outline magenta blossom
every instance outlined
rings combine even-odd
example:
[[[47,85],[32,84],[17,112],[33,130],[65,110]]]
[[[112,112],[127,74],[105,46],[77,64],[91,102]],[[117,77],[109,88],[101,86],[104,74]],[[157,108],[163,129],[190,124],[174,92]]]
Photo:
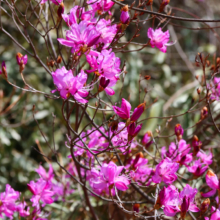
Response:
[[[0,70],[0,74],[4,74],[5,76],[6,71],[7,73],[5,61],[2,61],[1,68],[2,66],[2,70]]]
[[[120,66],[120,58],[116,57],[114,51],[113,53],[111,49],[109,50],[102,50],[101,53],[93,51],[90,52],[89,55],[86,56],[87,60],[87,61],[90,65],[92,69],[91,70],[87,70],[88,73],[95,72],[96,72],[97,75],[100,75],[105,77],[108,79],[114,79],[119,77],[121,71]]]
[[[176,146],[176,144],[172,142],[169,147],[168,151],[167,152],[166,147],[162,147],[161,152],[162,159],[167,157],[171,158],[174,162],[177,162],[181,164],[182,165],[186,165],[192,161],[193,160],[192,153],[189,153],[189,152],[191,149],[189,144],[186,144],[186,141],[182,139],[181,139],[178,144],[178,146]]]
[[[29,214],[30,207],[28,207],[25,201],[21,203],[17,206],[17,211],[18,211],[20,216],[22,217],[26,217],[30,215],[30,212]]]
[[[196,205],[194,201],[195,196],[197,193],[198,192],[197,189],[194,189],[189,185],[187,183],[183,190],[184,191],[180,192],[179,199],[180,197],[180,203],[182,203],[181,206],[181,214],[184,215],[185,215],[185,213],[189,210],[193,212],[199,212],[199,208]]]
[[[161,29],[161,28],[156,29],[155,31],[151,28],[149,28],[148,31],[148,38],[150,38],[150,43],[153,48],[156,46],[159,50],[165,53],[166,53],[167,47],[168,46],[172,44],[168,44],[168,43],[170,36],[168,29],[166,32],[163,32]]]
[[[200,158],[202,162],[203,163],[207,165],[211,165],[212,163],[212,153],[210,152],[208,156],[206,153],[201,153],[203,152],[199,151],[196,156]]]
[[[93,10],[85,11],[85,8],[78,6],[74,6],[70,11],[70,13],[68,14],[62,14],[62,17],[64,21],[65,21],[68,26],[72,26],[70,25],[75,24],[77,23],[77,19],[81,18],[81,20],[89,21],[94,18],[95,12]]]
[[[71,26],[73,24],[77,24],[77,19],[81,18],[81,20],[89,21],[90,20],[94,17],[95,13],[93,10],[87,11],[85,11],[85,8],[78,6],[74,6],[70,11],[70,13],[68,14],[62,14],[62,17],[64,21],[65,21],[68,26]]]
[[[109,191],[109,187],[114,184],[118,190],[125,191],[128,189],[128,185],[130,184],[128,178],[125,176],[124,175],[120,176],[119,175],[122,171],[124,168],[124,166],[118,166],[114,163],[112,161],[108,164],[104,163],[101,168],[100,172],[94,171],[97,174],[93,174],[93,179],[90,180],[92,188],[99,190],[104,190]]]
[[[108,20],[104,19],[100,19],[97,24],[96,26],[96,30],[100,33],[100,37],[98,41],[98,44],[101,44],[102,48],[103,49],[107,49],[117,33],[117,25],[111,25],[111,23],[112,23],[110,19]]]
[[[41,199],[42,202],[42,206],[45,206],[46,204],[50,204],[54,202],[54,201],[52,198],[52,197],[54,194],[53,190],[52,192],[51,189],[51,183],[48,182],[42,179],[40,179],[36,182],[32,181],[28,184],[27,183],[28,188],[31,192],[33,195],[31,199],[29,200],[33,203],[32,206],[35,207],[39,208],[39,203]]]
[[[164,211],[165,215],[170,216],[175,216],[179,211],[180,213],[182,218],[184,219],[186,214],[188,211],[197,212],[199,211],[199,209],[196,205],[194,201],[195,196],[197,192],[197,189],[193,189],[192,187],[187,184],[184,188],[182,192],[179,193],[175,186],[170,185],[168,188],[164,187],[160,192],[158,196],[157,203],[156,201],[155,208],[158,209],[164,206]]]
[[[38,169],[35,170],[39,175],[41,178],[47,181],[51,181],[53,178],[54,177],[53,168],[51,164],[49,164],[49,167],[48,174],[45,169],[40,165]]]
[[[220,210],[215,208],[215,207],[212,206],[211,211],[212,214],[210,218],[206,217],[205,216],[205,220],[219,220],[220,218]]]
[[[87,21],[81,21],[79,24],[75,23],[72,24],[70,28],[70,30],[66,31],[66,39],[59,38],[57,39],[60,43],[61,44],[72,48],[72,53],[77,52],[79,52],[80,49],[85,52],[89,46],[90,47],[91,47],[97,44],[99,39],[101,35],[96,29],[95,26],[94,26]]]
[[[112,137],[112,142],[114,146],[125,146],[128,142],[128,132],[126,128],[126,124],[123,122],[119,122],[118,125],[117,131],[116,129],[113,134],[114,134],[113,139]],[[119,148],[120,150],[122,149],[120,148]]]
[[[75,24],[77,23],[77,19],[79,15],[80,9],[80,7],[79,6],[75,6],[72,8],[71,9],[69,14],[62,14],[62,17],[64,21],[65,21],[68,26],[72,26],[70,25]]]
[[[208,168],[209,167],[205,164],[200,162],[202,161],[199,159],[193,162],[193,166],[189,167],[191,166],[187,166],[189,172],[194,173],[192,174],[196,177],[202,176],[204,173]]]
[[[154,208],[157,209],[165,207],[164,208],[163,212],[164,210],[165,215],[170,216],[175,216],[176,213],[179,212],[179,206],[178,208],[179,200],[179,193],[175,186],[171,185],[166,188],[165,186],[161,191],[160,191],[155,205]]]
[[[106,12],[108,12],[114,4],[115,3],[110,0],[90,0],[86,2],[88,3],[86,4],[88,4],[92,7],[94,11],[99,11],[99,14]]]
[[[63,99],[67,99],[71,93],[75,100],[81,103],[87,103],[88,101],[82,98],[88,96],[88,92],[84,86],[87,80],[87,74],[85,74],[83,70],[75,77],[73,75],[72,70],[66,70],[65,66],[60,69],[58,69],[54,72],[52,72],[52,75],[55,86],[56,84],[57,89],[52,91],[52,93],[56,91],[59,91],[61,96]]]
[[[216,101],[220,100],[220,77],[214,77],[214,78],[208,86],[211,92],[212,92],[211,97],[212,100],[218,100]]]
[[[175,171],[176,173],[179,167],[179,164],[174,162],[169,158],[164,158],[156,167],[155,174],[153,175],[152,180],[155,183],[161,183],[162,181],[166,183],[167,184],[172,184],[170,183],[174,182],[177,178]]]
[[[113,106],[113,109],[118,116],[123,119],[126,120],[130,118],[130,114],[131,106],[129,102],[123,98],[122,97],[121,108],[117,107],[118,106]]]
[[[178,136],[182,136],[184,132],[184,130],[180,124],[177,124],[175,127],[175,135]]]
[[[148,178],[147,186],[148,185],[151,183],[151,177],[150,179],[153,169],[148,167],[148,160],[142,157],[142,155],[138,154],[137,154],[134,160],[133,158],[128,165],[126,167],[127,169],[131,169],[134,171],[130,173],[131,178],[137,182],[140,182],[141,184],[145,183]]]
[[[17,206],[16,202],[19,198],[20,194],[19,192],[14,190],[8,183],[6,186],[5,192],[0,193],[0,216],[1,218],[3,213],[4,214],[11,219],[13,219],[13,214],[18,210],[18,206]]]

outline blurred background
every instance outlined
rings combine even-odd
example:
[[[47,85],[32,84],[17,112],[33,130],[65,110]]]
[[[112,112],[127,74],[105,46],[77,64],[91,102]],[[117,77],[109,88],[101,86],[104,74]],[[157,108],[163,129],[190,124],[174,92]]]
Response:
[[[168,47],[166,54],[161,52],[156,48],[147,47],[140,51],[125,53],[119,52],[115,54],[121,58],[121,65],[126,62],[127,72],[124,83],[120,82],[115,86],[116,95],[111,98],[113,104],[120,101],[118,94],[122,92],[121,97],[131,101],[133,108],[145,100],[149,107],[142,116],[141,120],[148,117],[158,117],[175,115],[184,113],[199,99],[196,89],[201,87],[195,77],[201,78],[203,70],[195,65],[195,57],[198,51],[210,56],[211,64],[214,58],[219,56],[220,42],[220,23],[203,23],[172,20],[167,19],[162,21],[156,18],[154,28],[159,24],[163,31],[170,30],[171,41],[177,41],[173,46]],[[4,190],[6,182],[10,184],[15,190],[22,191],[26,190],[26,184],[37,176],[34,171],[40,163],[44,164],[46,160],[37,152],[41,149],[49,158],[53,156],[40,132],[39,127],[44,134],[48,142],[52,145],[54,136],[57,151],[62,156],[64,164],[68,162],[67,156],[69,152],[65,145],[66,137],[66,126],[61,114],[62,100],[54,100],[39,94],[25,92],[14,88],[1,77],[0,82],[0,192]],[[201,126],[191,127],[200,119],[200,109],[192,113],[175,118],[167,125],[167,119],[159,119],[155,118],[144,122],[141,135],[150,130],[156,135],[155,129],[161,130],[160,135],[164,136],[173,134],[175,124],[180,123],[184,128],[188,128],[183,137],[189,141],[193,134],[199,134],[199,138],[206,143],[203,147],[210,147],[218,153],[219,136],[215,136],[214,128],[209,126],[210,118]],[[190,17],[205,19],[219,19],[220,4],[218,0],[186,0],[180,1],[170,0],[170,5],[165,9],[173,15],[180,17]],[[16,62],[16,52],[26,53],[4,33],[0,29],[0,62],[5,59],[9,81],[24,89],[24,84],[19,73],[19,67]],[[32,57],[28,55],[28,62],[23,73],[27,83],[36,89],[49,94],[55,88],[51,77],[41,65]],[[32,51],[31,47],[19,32],[10,14],[10,10],[7,4],[2,0],[1,21],[4,29],[14,37],[26,49]],[[46,64],[51,58],[51,54],[46,50],[46,46],[42,37],[27,24],[24,31],[28,32],[42,61]],[[147,31],[152,25],[152,21],[139,22],[140,36],[132,41],[143,44],[148,42]],[[133,22],[126,30],[126,33],[119,42],[127,42],[133,36],[136,27]],[[119,20],[120,14],[120,7],[116,4],[112,12],[116,24]],[[159,147],[166,146],[175,138],[158,138]],[[28,0],[15,2],[21,11],[25,12]],[[214,116],[219,115],[220,103],[216,101],[212,105]],[[123,50],[137,50],[141,45],[131,44]],[[65,13],[73,6],[73,1],[65,1]],[[151,80],[142,80],[139,88],[139,78],[147,75],[151,76]],[[29,19],[34,25],[38,25],[37,17],[33,16]],[[153,9],[157,11],[161,1],[155,0]],[[55,32],[51,31],[51,40],[57,45]],[[98,112],[96,120],[97,124],[102,121],[102,114]],[[35,105],[35,117],[39,124],[33,119],[33,105]],[[146,20],[148,15],[141,15],[140,19]],[[100,96],[108,102],[108,99],[104,93]],[[57,11],[57,6],[51,5],[53,11]],[[122,3],[129,4],[133,1],[127,0]],[[71,121],[74,126],[74,110]],[[68,29],[63,21],[63,30]],[[206,78],[210,79],[209,71]],[[52,114],[56,116],[55,121]],[[33,6],[37,3],[33,1]],[[109,113],[108,117],[113,115]]]

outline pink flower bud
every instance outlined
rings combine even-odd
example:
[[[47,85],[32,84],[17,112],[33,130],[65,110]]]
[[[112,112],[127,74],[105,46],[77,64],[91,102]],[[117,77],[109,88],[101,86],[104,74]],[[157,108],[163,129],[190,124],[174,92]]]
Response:
[[[126,100],[122,98],[121,108],[117,107],[118,106],[113,106],[113,109],[117,115],[121,118],[126,120],[126,119],[130,118],[130,113],[131,107],[130,103]]]
[[[188,196],[184,196],[183,201],[181,205],[181,215],[182,219],[184,219],[186,215],[187,210],[188,211],[190,203],[190,198]]]
[[[184,132],[184,131],[181,125],[179,124],[178,123],[175,127],[175,134],[176,136],[180,136],[181,135],[182,136]]]
[[[21,66],[22,65],[26,65],[28,60],[28,59],[27,55],[23,56],[21,53],[17,53],[16,57],[17,63],[17,64]]]
[[[137,137],[137,135],[141,129],[142,128],[142,124],[141,124],[137,126],[136,125],[134,122],[132,123],[127,127],[128,135],[128,141],[131,141],[136,135]]]
[[[144,136],[142,140],[142,144],[146,145],[147,144],[149,143],[152,137],[152,135],[151,131],[147,131]]]
[[[123,24],[128,24],[130,20],[130,17],[128,11],[128,5],[127,5],[123,7],[121,11],[121,14],[120,19]]]
[[[140,104],[137,108],[135,108],[133,113],[131,117],[131,121],[137,121],[142,114],[144,112],[146,103],[144,103]]]
[[[168,43],[170,36],[169,31],[163,32],[161,28],[159,28],[155,30],[154,30],[151,28],[149,28],[147,34],[148,34],[148,38],[150,38],[150,43],[152,48],[156,47],[161,51],[165,53],[166,53],[167,49],[167,45],[168,46],[172,45]]]
[[[104,89],[105,88],[109,85],[110,81],[111,80],[104,78],[106,77],[101,77],[100,82],[100,87],[101,85]]]

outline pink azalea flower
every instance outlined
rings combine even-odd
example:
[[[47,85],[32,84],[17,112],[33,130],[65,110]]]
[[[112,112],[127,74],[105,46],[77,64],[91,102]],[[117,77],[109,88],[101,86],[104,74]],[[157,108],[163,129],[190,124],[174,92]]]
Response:
[[[148,147],[153,143],[152,138],[152,133],[153,132],[149,131],[148,132],[147,131],[142,139],[142,144],[145,145],[146,149]]]
[[[175,135],[178,136],[182,136],[184,132],[184,130],[180,124],[177,124],[175,127]]]
[[[87,103],[88,101],[82,98],[85,97],[89,94],[84,86],[87,80],[87,74],[85,74],[83,70],[75,77],[76,76],[73,76],[72,70],[66,70],[65,66],[60,69],[58,69],[54,72],[52,72],[52,75],[55,86],[56,84],[57,89],[52,91],[53,94],[55,91],[59,91],[62,98],[67,99],[70,94],[74,97],[75,100],[81,103]]]
[[[17,211],[18,211],[20,216],[22,217],[26,217],[30,215],[30,212],[29,214],[30,207],[28,207],[25,201],[21,203],[17,206]]]
[[[114,130],[114,137],[112,138],[112,142],[114,146],[125,146],[128,142],[128,133],[126,128],[126,124],[124,122],[120,122],[119,124],[118,122],[118,128],[115,132]]]
[[[132,123],[127,127],[128,137],[128,141],[131,141],[136,135],[137,137],[137,135],[140,131],[142,127],[142,124],[138,125],[137,126],[134,122]]]
[[[193,166],[189,167],[189,166],[187,167],[189,172],[193,173],[193,175],[197,177],[202,176],[207,169],[209,167],[205,164],[200,162],[202,161],[199,159],[193,162]]]
[[[176,180],[177,178],[175,172],[177,172],[179,167],[179,164],[174,162],[169,158],[164,158],[156,167],[155,174],[153,175],[152,180],[155,183],[161,183],[162,181],[166,183],[166,184],[170,184]]]
[[[164,211],[165,215],[174,217],[179,211],[180,213],[182,218],[185,218],[185,216],[188,211],[197,212],[199,211],[199,209],[196,205],[194,201],[194,198],[197,192],[197,189],[193,189],[187,183],[186,187],[184,187],[183,191],[179,193],[175,186],[169,185],[171,186],[165,187],[161,190],[158,196],[157,203],[156,201],[155,208],[158,209],[164,206]]]
[[[0,217],[2,217],[3,212],[5,215],[11,219],[13,219],[13,213],[17,211],[18,207],[16,203],[16,202],[19,198],[20,194],[19,192],[14,190],[9,184],[6,184],[6,187],[5,192],[0,193]]]
[[[113,106],[113,109],[118,116],[123,119],[126,120],[130,118],[130,114],[131,106],[129,102],[123,98],[122,97],[121,108],[117,107],[118,106]]]
[[[50,204],[54,202],[54,201],[52,198],[52,197],[54,194],[53,190],[52,192],[51,189],[51,183],[48,182],[42,179],[40,179],[36,182],[32,181],[28,184],[27,183],[28,188],[31,192],[33,195],[31,199],[29,200],[33,203],[32,206],[35,207],[39,208],[39,203],[41,199],[42,202],[42,206],[45,206],[46,204]]]
[[[166,147],[162,147],[161,152],[162,159],[163,158],[168,157],[172,159],[174,162],[178,162],[179,163],[182,165],[186,165],[192,161],[193,160],[192,153],[189,154],[189,152],[191,149],[189,144],[186,144],[186,141],[182,139],[179,141],[178,148],[175,143],[172,142],[169,147],[169,149],[170,150],[166,151]]]
[[[93,10],[102,12],[105,13],[103,12],[108,12],[114,4],[115,3],[110,0],[90,0],[86,2],[88,3],[86,4],[92,5],[90,6],[94,9]]]
[[[149,178],[151,176],[152,172],[152,168],[149,168],[148,165],[148,160],[142,157],[142,156],[143,155],[139,156],[141,154],[137,154],[134,160],[133,158],[130,162],[126,167],[127,169],[129,168],[133,170],[134,171],[130,173],[131,178],[137,182],[140,182],[141,184],[145,183],[148,178],[148,181],[147,185],[149,185],[151,182],[151,178]]]
[[[87,70],[88,73],[95,72],[97,72],[97,74],[105,77],[108,79],[114,79],[119,77],[121,71],[120,66],[120,58],[116,57],[114,51],[113,53],[111,49],[109,50],[102,50],[101,53],[93,51],[90,52],[89,55],[86,56],[87,60],[87,61],[90,65],[92,69],[91,70]]]
[[[197,189],[194,189],[189,185],[187,183],[183,190],[184,191],[180,192],[179,197],[181,201],[182,205],[181,203],[181,212],[187,212],[189,210],[193,212],[199,212],[199,208],[196,205],[194,201],[195,196],[197,193],[198,192]]]
[[[149,28],[148,31],[148,38],[150,38],[150,43],[153,48],[156,46],[159,50],[165,53],[166,53],[167,47],[171,44],[168,44],[168,43],[170,36],[170,35],[168,30],[165,32],[162,31],[161,28],[156,29],[155,31],[151,28]]]
[[[108,191],[109,187],[113,184],[115,185],[118,190],[125,191],[128,189],[129,181],[127,177],[122,175],[123,176],[119,176],[119,175],[122,171],[124,168],[124,166],[118,166],[114,163],[112,161],[108,164],[104,163],[101,168],[100,172],[94,171],[93,169],[93,179],[89,182],[92,182],[91,187],[98,190],[104,190]]]
[[[53,169],[52,165],[50,164],[49,163],[49,167],[48,174],[45,169],[40,165],[39,168],[35,170],[40,176],[41,178],[47,181],[51,181],[54,176]]]
[[[112,23],[110,19],[108,20],[104,19],[100,19],[97,24],[96,26],[96,30],[101,34],[99,39],[97,43],[102,45],[102,49],[106,49],[110,44],[114,38],[117,33],[117,25],[111,25],[111,23]]]
[[[81,21],[79,24],[75,23],[72,24],[70,28],[70,30],[66,31],[66,39],[59,38],[57,39],[60,43],[61,44],[65,46],[73,48],[72,49],[72,53],[80,51],[78,50],[84,46],[87,50],[87,47],[92,47],[92,46],[97,44],[99,39],[101,35],[96,29],[95,26],[94,26],[87,21]]]
[[[211,165],[212,163],[212,153],[210,152],[208,156],[206,153],[201,153],[203,152],[199,151],[196,156],[200,158],[202,162],[203,163],[207,165]]]
[[[105,90],[106,93],[111,96],[115,94],[115,91],[110,87],[112,87],[116,84],[117,80],[117,79],[112,78],[111,80],[109,79],[104,78],[106,77],[101,77],[100,81],[99,92],[100,92],[104,90]]]
[[[62,17],[64,21],[65,21],[68,26],[72,26],[70,25],[75,24],[77,23],[77,19],[79,14],[79,12],[81,8],[79,6],[75,6],[72,8],[71,9],[69,14],[62,14]]]
[[[202,193],[203,198],[204,197],[208,197],[212,196],[217,192],[215,191],[220,190],[220,187],[219,180],[216,175],[217,174],[215,174],[210,170],[209,169],[206,175],[206,182],[207,184],[212,190],[206,193]]]

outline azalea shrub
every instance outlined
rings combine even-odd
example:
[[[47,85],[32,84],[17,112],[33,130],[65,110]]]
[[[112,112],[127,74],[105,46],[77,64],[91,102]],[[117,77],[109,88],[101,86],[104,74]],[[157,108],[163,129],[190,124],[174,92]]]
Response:
[[[66,2],[61,0],[23,1],[1,0],[0,5],[0,32],[16,45],[16,58],[1,61],[1,79],[9,88],[22,93],[17,100],[13,98],[14,94],[8,95],[9,99],[3,99],[3,92],[0,92],[1,102],[0,115],[5,116],[4,127],[12,126],[13,121],[8,119],[15,105],[23,101],[31,113],[31,117],[38,130],[34,151],[41,158],[41,162],[31,168],[34,174],[23,180],[25,187],[21,191],[11,179],[4,183],[0,197],[0,219],[9,219],[44,220],[51,219],[182,219],[196,219],[215,220],[220,219],[220,194],[218,149],[219,143],[219,120],[220,78],[219,74],[220,58],[215,54],[195,52],[193,61],[187,57],[178,41],[172,26],[177,21],[206,24],[206,29],[213,31],[213,36],[219,39],[218,33],[207,22],[220,22],[216,19],[202,19],[186,10],[181,10],[192,17],[182,17],[176,13],[175,3],[168,0],[155,1],[150,0],[135,2],[111,0],[89,0]],[[154,87],[154,73],[140,72],[135,84],[129,76],[132,66],[129,62],[129,54],[143,52],[146,48],[157,57],[168,54],[171,47],[175,47],[192,74],[193,81],[175,92],[164,95],[168,101],[162,107],[166,111],[176,99],[190,87],[193,91],[194,95],[187,106],[176,113],[171,110],[165,115],[156,115],[152,114],[159,108],[160,95],[156,98],[150,95],[153,90],[157,91],[169,82],[160,80],[160,87]],[[29,98],[37,95],[44,98],[48,108],[52,105],[57,106],[51,115],[52,123],[42,126],[38,112],[40,104],[29,99],[22,99],[25,93]],[[27,77],[30,70],[32,64],[37,78],[40,69],[47,77],[35,87]],[[139,89],[134,102],[126,89],[126,82]],[[5,25],[6,17],[11,20],[20,35],[12,34],[12,30]],[[12,81],[11,71],[16,68],[19,79]],[[150,124],[157,119],[155,129],[148,130],[146,126]],[[48,79],[50,83],[50,91],[43,86]],[[57,133],[63,137],[57,142]],[[52,132],[50,138],[44,132]],[[24,143],[28,137],[24,135],[22,139]],[[195,4],[205,4],[202,0]],[[164,68],[170,68],[168,63]],[[176,77],[170,77],[171,81]]]

